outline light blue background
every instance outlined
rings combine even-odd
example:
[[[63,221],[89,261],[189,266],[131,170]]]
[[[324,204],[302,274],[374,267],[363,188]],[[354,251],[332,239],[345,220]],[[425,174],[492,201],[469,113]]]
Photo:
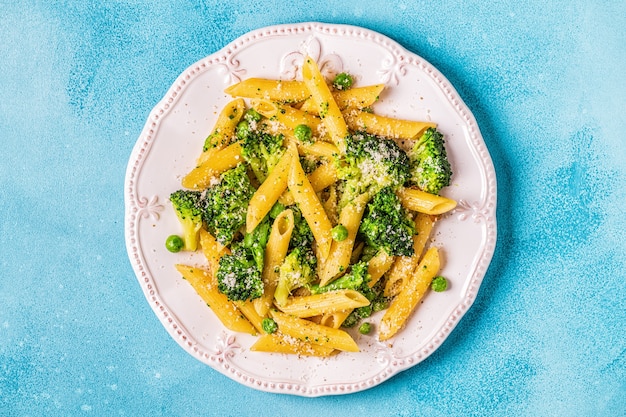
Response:
[[[370,415],[375,416],[626,416],[626,238],[625,204],[626,198],[626,69],[626,7],[622,1],[465,1],[436,3],[424,1],[329,1],[327,6],[281,0],[184,1],[1,1],[0,9],[0,416],[141,416],[145,415],[202,416]],[[248,31],[268,25],[304,21],[356,24],[382,33],[431,62],[453,83],[476,117],[494,161],[498,179],[498,240],[495,256],[473,307],[439,350],[421,364],[368,391],[347,396],[310,399],[259,392],[240,385],[192,358],[171,339],[146,302],[126,256],[123,231],[123,181],[128,158],[149,112],[183,69]]]

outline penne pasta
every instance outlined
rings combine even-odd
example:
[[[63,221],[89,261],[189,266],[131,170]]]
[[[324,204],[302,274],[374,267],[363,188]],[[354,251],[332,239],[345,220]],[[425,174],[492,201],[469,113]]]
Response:
[[[311,98],[319,110],[319,114],[331,138],[342,154],[345,152],[345,139],[348,134],[348,129],[342,114],[314,60],[310,57],[306,57],[303,64],[302,71],[303,79],[311,94]]]
[[[199,233],[201,249],[208,262],[212,278],[214,278],[218,268],[220,258],[225,254],[230,253],[230,249],[222,245],[216,240],[214,236],[204,229],[200,229]],[[218,283],[213,282],[215,286]]]
[[[260,334],[263,334],[264,330],[262,326],[262,322],[263,318],[257,311],[253,302],[249,300],[247,301],[239,301],[235,302],[236,306]]]
[[[271,229],[270,234],[264,255],[264,265],[262,273],[262,277],[264,285],[264,291],[262,296],[253,301],[256,310],[259,315],[263,317],[267,316],[269,310],[272,304],[279,275],[278,270],[288,252],[289,244],[294,225],[294,218],[292,210],[288,209],[281,212],[275,219]]]
[[[369,288],[373,287],[380,279],[391,267],[394,262],[395,257],[390,255],[384,250],[379,250],[376,255],[369,260],[368,265],[368,273],[370,276]]]
[[[427,291],[433,279],[438,272],[440,267],[439,253],[437,248],[431,247],[426,253],[400,292],[393,301],[382,317],[379,328],[379,341],[387,340],[392,337],[406,324],[407,320]]]
[[[331,241],[331,232],[332,226],[316,193],[304,172],[297,158],[292,163],[288,181],[288,187],[292,197],[297,204],[310,227],[317,243],[317,247],[323,259],[327,257],[330,251]]]
[[[212,157],[218,151],[229,145],[235,135],[235,130],[245,111],[245,103],[243,99],[237,98],[226,105],[220,113],[212,132],[205,141],[204,149],[197,162],[197,166],[201,164]]]
[[[325,326],[334,328],[339,329],[343,323],[353,310],[345,310],[332,313],[327,313],[322,316],[319,323]]]
[[[315,323],[311,321],[296,317],[275,310],[271,310],[270,314],[277,324],[280,332],[296,339],[318,345],[324,346],[343,351],[358,352],[359,348],[357,344],[347,332]]]
[[[361,130],[374,135],[395,139],[414,139],[420,136],[424,131],[430,127],[436,127],[436,124],[429,122],[423,122],[403,120],[377,115],[373,113],[351,110],[343,113],[347,124],[350,130],[357,131]]]
[[[217,286],[213,284],[213,280],[209,272],[192,266],[177,264],[176,268],[181,275],[187,280],[198,294],[211,309],[226,328],[234,331],[252,334],[257,334],[254,326],[243,316],[241,312],[234,303],[228,300],[226,296],[218,291]]]
[[[413,243],[414,255],[410,256],[399,256],[394,263],[389,271],[385,284],[384,295],[388,297],[397,295],[402,289],[405,278],[409,277],[411,273],[418,264],[434,224],[434,219],[429,215],[418,213],[415,219],[415,223],[417,234],[413,236]]]
[[[320,275],[320,286],[324,286],[346,271],[349,265],[356,237],[362,217],[366,207],[369,196],[367,194],[363,194],[345,206],[341,211],[338,224],[342,224],[347,230],[348,234],[347,238],[341,241],[332,241],[328,258],[323,264],[322,271]]]
[[[309,126],[314,133],[314,136],[323,136],[323,130],[320,126],[322,125],[322,120],[314,115],[287,105],[281,105],[265,100],[256,100],[251,103],[252,107],[265,117],[275,120],[285,126],[290,132],[298,126],[303,124]]]
[[[318,167],[311,173],[307,176],[311,185],[316,192],[322,191],[323,190],[331,185],[335,184],[338,180],[336,166],[332,163],[328,162],[322,164]]]
[[[384,84],[377,84],[368,86],[351,88],[347,90],[333,91],[331,92],[339,108],[343,111],[349,108],[359,109],[367,108],[376,102],[379,98],[380,94],[384,88]],[[313,114],[318,114],[318,109],[310,98],[302,103],[300,109]]]
[[[212,154],[210,159],[205,160],[203,163],[195,168],[182,179],[182,183],[183,187],[193,190],[204,190],[222,173],[236,166],[243,161],[241,154],[242,149],[240,143],[236,142]]]
[[[280,306],[280,310],[288,314],[298,317],[304,318],[311,317],[327,313],[335,313],[340,311],[351,310],[355,308],[366,306],[371,303],[364,295],[357,291],[353,290],[338,290],[324,293],[305,296],[294,297],[290,297],[287,303]]]
[[[328,163],[324,163],[311,173],[307,177],[314,191],[317,193],[336,183],[337,179],[337,173],[334,164]],[[295,203],[293,197],[289,191],[287,191],[280,195],[279,201],[284,205],[288,206]]]
[[[250,78],[230,86],[224,91],[231,96],[237,97],[254,98],[286,103],[300,102],[309,98],[310,94],[303,82],[299,81],[288,81],[274,80],[259,78]]]
[[[333,348],[316,344],[309,343],[277,332],[273,334],[264,334],[258,338],[250,348],[251,351],[262,352],[271,352],[300,355],[305,356],[311,356],[326,357],[332,355],[335,351]]]
[[[298,149],[300,154],[305,155],[309,155],[325,157],[330,161],[332,161],[339,156],[339,149],[333,143],[322,141],[317,141],[311,144],[305,144],[299,141],[297,143]]]
[[[399,188],[396,192],[401,201],[402,205],[406,208],[410,210],[432,215],[439,215],[447,212],[455,208],[457,203],[453,200],[445,197],[432,194],[422,191],[416,188]]]
[[[283,192],[287,189],[290,166],[293,160],[297,155],[294,147],[289,146],[278,163],[270,173],[266,179],[255,192],[250,200],[246,216],[246,232],[251,233],[272,208]]]

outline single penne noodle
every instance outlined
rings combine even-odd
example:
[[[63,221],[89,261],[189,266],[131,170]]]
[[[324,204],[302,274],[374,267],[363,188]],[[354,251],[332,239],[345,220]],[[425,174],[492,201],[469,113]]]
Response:
[[[287,81],[258,78],[250,78],[230,86],[224,90],[226,93],[235,97],[239,97],[263,99],[280,102],[300,102],[305,100],[311,95],[302,81]]]
[[[292,162],[288,182],[288,188],[293,199],[298,205],[311,230],[316,241],[317,247],[323,260],[329,255],[332,240],[331,235],[332,226],[316,193],[303,169],[297,157]]]
[[[266,352],[271,352],[309,356],[326,357],[331,355],[335,350],[329,347],[310,343],[285,335],[278,332],[273,334],[264,334],[260,336],[250,348],[251,351]]]
[[[385,87],[384,83],[372,85],[352,88],[347,90],[335,91],[333,95],[340,109],[355,108],[363,109],[372,105],[379,99],[381,93]]]
[[[217,285],[215,279],[219,265],[220,258],[225,254],[230,253],[230,249],[218,243],[216,238],[203,228],[199,232],[200,242],[201,248],[204,255],[208,262],[210,270],[210,275],[213,280],[213,284]]]
[[[413,237],[413,256],[399,256],[389,271],[383,292],[386,297],[392,297],[396,295],[401,291],[405,280],[415,268],[421,259],[429,237],[435,223],[435,217],[422,213],[418,213],[415,217],[415,229],[417,233]]]
[[[390,268],[394,262],[395,258],[394,256],[390,255],[384,250],[379,250],[375,256],[371,258],[368,262],[368,273],[370,276],[370,280],[368,284],[370,288],[374,286],[380,279]]]
[[[236,142],[213,154],[210,159],[206,160],[200,165],[189,172],[182,180],[183,187],[194,190],[203,190],[209,187],[212,181],[222,173],[237,166],[240,162],[244,162],[241,153],[242,149],[240,143]]]
[[[320,286],[324,286],[345,272],[349,265],[356,237],[369,196],[366,194],[362,194],[344,207],[341,211],[339,218],[339,224],[343,225],[347,230],[348,234],[347,238],[341,241],[332,241],[329,255],[327,259],[323,264],[322,270],[319,277],[320,281]]]
[[[345,310],[366,306],[370,304],[369,300],[362,294],[359,291],[343,289],[345,290],[330,291],[325,293],[303,296],[290,297],[285,305],[279,306],[282,311],[297,317],[306,318],[329,313],[334,313]]]
[[[347,90],[336,91],[332,91],[332,94],[338,106],[342,111],[349,108],[362,109],[370,106],[376,102],[379,98],[380,94],[384,88],[384,84],[378,84],[360,87],[354,87]],[[308,99],[302,103],[300,109],[313,114],[318,114],[318,109],[312,100]]]
[[[263,116],[269,119],[276,116],[279,112],[279,108],[278,104],[272,101],[263,99],[259,99],[255,100],[252,100],[250,104],[253,109]]]
[[[283,192],[287,189],[290,166],[293,160],[297,155],[295,148],[289,145],[280,160],[272,170],[266,179],[259,187],[252,196],[249,203],[246,216],[246,232],[251,233],[272,208]]]
[[[233,331],[252,334],[256,334],[256,329],[243,315],[234,303],[228,300],[226,296],[218,291],[217,286],[213,284],[213,279],[208,271],[188,265],[177,264],[176,268],[188,283],[189,282],[196,292],[211,309],[225,327]]]
[[[334,163],[330,162],[326,162],[317,167],[316,169],[307,176],[314,190],[318,192],[323,190],[331,185],[336,183],[338,179],[337,175],[337,171]]]
[[[324,346],[343,351],[358,352],[360,348],[348,333],[342,330],[328,327],[300,318],[274,310],[270,310],[270,314],[277,324],[280,332],[296,339],[319,345]]]
[[[283,206],[289,206],[295,204],[295,202],[291,193],[288,188],[281,195],[278,200]]]
[[[417,213],[414,221],[417,233],[413,237],[413,246],[414,254],[411,256],[399,256],[389,271],[385,284],[384,295],[388,297],[397,295],[401,290],[405,280],[415,268],[419,262],[433,227],[434,223],[434,217],[423,213]]]
[[[264,331],[262,326],[262,322],[263,318],[257,311],[253,302],[249,300],[247,301],[239,301],[235,302],[236,306],[260,334],[263,334]]]
[[[262,274],[262,278],[264,285],[264,291],[261,297],[254,300],[254,305],[257,312],[262,318],[266,316],[272,304],[279,275],[278,269],[282,263],[287,254],[290,240],[294,225],[293,210],[287,209],[281,212],[276,218],[272,224],[268,241],[264,255],[264,264]]]
[[[440,261],[438,251],[435,247],[431,247],[425,254],[423,258],[409,278],[398,295],[393,300],[383,316],[379,326],[379,341],[387,340],[395,335],[406,324],[407,320],[427,291],[433,279],[438,272],[440,267]]]
[[[418,263],[421,256],[416,253],[414,255],[406,256],[398,256],[388,272],[385,283],[384,296],[389,297],[397,295],[402,289],[405,279],[409,277],[410,273],[414,270]],[[417,246],[418,235],[413,235],[413,247]]]
[[[329,134],[333,141],[337,146],[341,153],[345,153],[345,139],[348,134],[348,128],[340,109],[331,93],[329,88],[316,63],[311,57],[305,57],[302,69],[302,75],[305,83],[311,94],[311,97],[319,110],[319,114]]]
[[[225,148],[231,141],[235,134],[235,130],[245,111],[245,103],[243,99],[238,98],[226,104],[220,113],[211,134],[210,133],[212,147],[203,152],[198,159],[197,165],[201,165],[205,161],[211,158],[215,152]]]
[[[319,127],[322,123],[320,118],[311,114],[287,105],[280,106],[277,106],[277,111],[274,115],[277,121],[281,123],[286,127],[291,130],[295,129],[299,125],[303,124],[309,126],[314,134],[314,136],[319,136],[319,133],[323,130]]]
[[[432,230],[434,223],[433,217],[422,213],[416,213],[415,223],[417,234],[413,236],[413,244],[414,254],[411,256],[399,256],[393,264],[388,272],[385,284],[384,295],[388,297],[397,295],[402,289],[405,279],[408,278],[419,262],[422,254]]]
[[[330,327],[338,329],[343,323],[353,310],[352,309],[348,310],[340,311],[332,313],[327,313],[322,316],[319,324]]]
[[[210,148],[207,150],[202,152],[200,156],[198,158],[196,162],[196,166],[200,166],[201,165],[206,161],[212,159],[215,155],[217,153],[221,150],[223,149],[223,148],[217,146]]]
[[[409,210],[431,215],[439,215],[447,212],[455,208],[457,204],[454,200],[441,196],[428,193],[416,188],[399,188],[396,192],[401,201],[402,205]]]
[[[430,215],[422,213],[417,213],[414,219],[415,227],[417,234],[417,238],[414,242],[414,252],[417,256],[421,257],[422,254],[433,229],[437,217]]]
[[[339,154],[339,150],[336,145],[330,142],[320,140],[310,144],[305,144],[299,141],[298,142],[298,150],[301,155],[310,155],[324,157],[331,161],[335,159]]]
[[[343,113],[344,117],[349,128],[354,131],[363,130],[374,135],[395,139],[412,139],[416,138],[428,128],[437,126],[435,123],[397,119],[378,115],[372,113],[355,110],[348,110]]]
[[[251,103],[252,107],[263,116],[274,121],[268,125],[272,131],[276,134],[280,133],[290,140],[302,143],[295,138],[294,129],[300,125],[306,125],[310,127],[312,131],[314,139],[326,139],[326,129],[319,117],[287,105],[280,105],[276,103],[265,100],[256,100]]]

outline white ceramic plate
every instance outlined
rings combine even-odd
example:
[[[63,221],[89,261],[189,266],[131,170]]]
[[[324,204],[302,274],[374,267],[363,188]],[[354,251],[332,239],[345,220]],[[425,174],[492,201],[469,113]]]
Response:
[[[383,35],[359,27],[313,23],[304,23],[263,28],[244,35],[216,53],[192,65],[181,75],[151,113],[131,155],[125,180],[125,229],[127,250],[138,280],[150,305],[171,336],[191,355],[240,383],[259,390],[305,396],[344,394],[369,388],[422,361],[441,345],[473,302],[493,254],[496,238],[496,177],[489,154],[474,118],[450,83],[430,64]],[[253,336],[233,333],[224,328],[206,305],[174,269],[174,263],[204,264],[201,254],[170,254],[163,245],[167,236],[180,230],[179,224],[168,202],[168,195],[180,187],[180,178],[191,169],[220,110],[231,98],[222,92],[226,87],[247,77],[291,79],[297,76],[304,54],[312,55],[326,74],[345,71],[355,75],[357,85],[384,83],[388,86],[375,106],[375,113],[414,120],[433,120],[446,137],[448,153],[454,170],[453,184],[441,193],[458,201],[458,208],[437,223],[432,244],[440,246],[444,256],[442,273],[452,283],[446,292],[428,294],[403,331],[387,343],[378,343],[376,334],[365,336],[352,332],[362,350],[358,353],[344,353],[325,359],[253,352],[248,349],[255,340]]]

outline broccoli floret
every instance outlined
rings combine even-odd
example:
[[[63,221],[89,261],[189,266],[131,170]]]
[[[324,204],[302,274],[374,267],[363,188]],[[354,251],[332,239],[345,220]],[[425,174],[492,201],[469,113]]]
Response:
[[[412,238],[415,233],[415,224],[408,216],[408,214],[401,204],[399,199],[391,187],[386,187],[374,196],[367,206],[359,229],[359,234],[365,241],[367,245],[379,250],[383,249],[390,255],[395,256],[399,255],[408,256],[412,255],[414,251]]]
[[[240,122],[237,127],[237,135],[241,140],[243,158],[250,166],[258,181],[262,183],[267,177],[273,168],[280,160],[285,150],[283,146],[284,137],[282,134],[272,135],[265,130],[263,123],[259,123],[253,117],[249,117]]]
[[[332,85],[336,90],[347,90],[351,88],[354,82],[353,78],[350,74],[343,72],[338,74],[337,74],[333,80]]]
[[[365,322],[360,325],[359,330],[358,328],[360,334],[366,335],[370,333],[372,329],[372,327],[371,323]]]
[[[230,243],[239,229],[245,224],[247,209],[249,201],[255,191],[251,184],[246,172],[246,166],[240,163],[238,166],[223,173],[220,177],[219,183],[207,189],[205,197],[205,208],[203,212],[203,216],[207,226],[207,230],[215,236],[222,245],[226,245]]]
[[[184,250],[193,251],[197,250],[199,230],[202,228],[202,197],[200,192],[182,189],[174,192],[170,195],[170,200],[180,222],[183,228]]]
[[[397,187],[405,183],[410,177],[409,157],[393,140],[379,137],[362,132],[358,132],[346,138],[346,153],[344,158],[340,160],[337,172],[340,179],[345,180],[339,207],[343,207],[349,202],[361,194],[366,192],[372,195],[385,187]]]
[[[451,167],[447,155],[443,135],[434,128],[429,128],[415,144],[409,154],[411,166],[411,176],[409,182],[418,186],[422,190],[434,194],[438,194],[443,187],[450,185],[452,173]]]
[[[251,233],[247,233],[241,241],[232,244],[232,252],[221,257],[217,273],[218,290],[226,295],[231,300],[238,301],[251,300],[260,297],[263,293],[264,286],[262,280],[262,274],[264,263],[264,254],[270,232],[270,223],[267,216]]]
[[[294,129],[294,136],[304,144],[310,144],[314,143],[312,132],[312,129],[308,125],[304,124],[298,124]]]
[[[309,289],[312,294],[318,294],[333,291],[346,289],[359,291],[367,295],[370,291],[368,284],[370,280],[367,263],[361,261],[351,266],[350,271],[326,285],[324,286],[320,286],[316,284],[309,286]]]
[[[301,287],[306,286],[312,282],[315,277],[315,273],[317,264],[317,260],[312,249],[305,247],[296,247],[288,254],[279,269],[279,280],[274,295],[276,301],[279,306],[285,304],[290,293],[294,290]]]
[[[226,295],[229,300],[236,301],[240,301],[251,300],[260,297],[263,293],[264,288],[260,269],[252,249],[241,244],[235,244],[230,254],[225,254],[220,258],[219,265],[217,272],[218,290],[222,293]]]

